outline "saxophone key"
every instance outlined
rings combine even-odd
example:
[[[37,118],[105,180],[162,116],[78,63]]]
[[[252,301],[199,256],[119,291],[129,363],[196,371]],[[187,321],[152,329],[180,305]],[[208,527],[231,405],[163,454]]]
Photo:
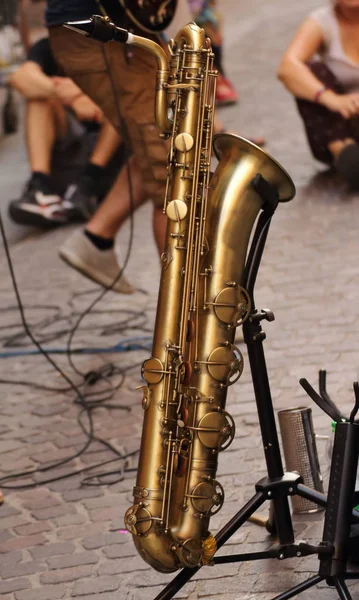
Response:
[[[144,536],[150,529],[152,525],[152,517],[150,512],[143,505],[143,503],[140,503],[129,508],[126,512],[124,521],[127,530],[133,535],[137,537]]]
[[[166,209],[166,213],[168,218],[173,221],[179,222],[185,219],[187,214],[188,210],[186,203],[182,200],[175,199],[169,202]]]
[[[204,446],[209,449],[218,452],[227,449],[234,439],[235,433],[235,424],[233,419],[229,413],[220,410],[208,413],[199,421],[198,426],[194,428],[197,433],[199,439]]]
[[[194,140],[191,134],[184,132],[176,136],[174,143],[177,150],[184,153],[188,152],[192,149],[194,144]]]
[[[212,516],[220,510],[224,502],[224,492],[223,488],[219,482],[210,478],[205,478],[206,480],[199,483],[193,488],[192,492],[189,496],[193,507],[196,512],[196,516],[200,519],[205,517]]]

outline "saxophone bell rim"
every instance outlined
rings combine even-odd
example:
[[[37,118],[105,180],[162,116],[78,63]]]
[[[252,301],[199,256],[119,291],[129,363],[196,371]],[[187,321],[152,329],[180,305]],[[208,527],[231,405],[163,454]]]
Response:
[[[218,160],[220,160],[222,154],[230,143],[231,146],[236,145],[238,150],[254,156],[260,159],[262,163],[272,163],[272,166],[276,172],[275,183],[278,188],[280,202],[288,202],[293,199],[296,193],[295,184],[290,176],[280,163],[267,152],[249,140],[236,134],[230,133],[218,133],[213,138],[213,150]]]

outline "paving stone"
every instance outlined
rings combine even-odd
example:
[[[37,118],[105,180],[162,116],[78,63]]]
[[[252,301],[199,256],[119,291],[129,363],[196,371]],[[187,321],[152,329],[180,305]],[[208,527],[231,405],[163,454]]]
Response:
[[[30,549],[30,552],[35,559],[40,559],[55,556],[66,554],[72,554],[74,551],[74,544],[69,542],[60,542],[56,543],[48,543],[42,546],[40,546]]]
[[[127,542],[126,536],[122,536],[118,533],[103,533],[95,535],[84,538],[83,543],[84,548],[89,549],[93,549],[100,548],[104,546],[108,546],[112,544],[119,544]]]
[[[66,514],[61,516],[54,519],[53,520],[57,527],[62,527],[74,525],[80,525],[86,522],[87,522],[87,520],[86,515],[79,513],[75,513],[77,514],[70,514],[72,515]]]
[[[3,517],[5,518],[0,519],[0,531],[6,529],[16,528],[18,526],[23,525],[27,522],[24,518],[19,515],[15,515],[7,518]]]
[[[61,505],[62,503],[61,499],[56,496],[47,494],[40,495],[42,496],[37,495],[32,500],[28,500],[24,503],[24,507],[30,510],[34,509],[38,510],[39,509],[44,509],[52,507]]]
[[[7,503],[7,499],[5,496],[5,501],[0,507],[0,519],[6,518],[15,515],[20,515],[21,511]]]
[[[25,578],[18,578],[5,581],[0,581],[0,595],[5,594],[13,592],[17,592],[19,590],[29,589],[32,586],[29,580]]]
[[[123,558],[119,561],[114,561],[107,562],[103,564],[99,567],[98,571],[100,575],[110,575],[127,573],[143,571],[148,571],[151,567],[140,557],[138,556],[136,557]]]
[[[128,505],[125,506],[119,506],[105,509],[93,510],[90,513],[90,517],[93,522],[108,520],[112,520],[116,518],[123,518],[125,513],[128,508]]]
[[[44,520],[53,519],[60,516],[72,514],[76,514],[76,508],[72,505],[64,504],[53,506],[47,508],[42,508],[38,510],[32,510],[32,514],[35,519],[40,520]]]
[[[87,523],[89,524],[71,526],[62,528],[58,530],[57,534],[59,539],[66,540],[71,540],[84,537],[90,533],[90,537],[93,535],[101,534],[103,530],[107,528],[107,525],[103,523]],[[90,546],[85,546],[85,548],[90,549]]]
[[[52,527],[50,523],[45,522],[33,523],[27,523],[23,525],[15,527],[14,530],[18,535],[22,535],[26,536],[44,532],[51,531]]]
[[[0,553],[5,553],[9,551],[22,549],[29,548],[29,549],[34,546],[43,544],[47,541],[45,537],[41,534],[32,535],[19,537],[11,539],[3,543],[0,547]]]
[[[21,444],[17,441],[0,441],[0,454],[4,454],[12,451],[17,449],[20,445]],[[11,413],[12,415],[13,410],[12,408]]]
[[[81,596],[81,600],[118,600],[118,592],[114,591],[116,592],[110,593],[107,592],[105,593],[85,595]],[[123,600],[128,600],[128,595],[125,590],[124,593]]]
[[[306,575],[293,573],[291,570],[287,572],[275,573],[270,573],[260,574],[254,586],[254,590],[266,591],[275,592],[281,592],[285,590],[295,586],[307,579]]]
[[[2,578],[6,579],[24,576],[29,575],[43,571],[45,568],[40,562],[36,561],[29,561],[25,562],[22,562],[11,565],[7,564],[0,564],[0,573]]]
[[[99,498],[97,497],[103,498],[103,492],[101,489],[91,488],[81,487],[83,488],[68,491],[63,493],[63,497],[66,502],[76,502],[79,500],[81,501],[88,498]]]
[[[40,580],[41,584],[56,584],[75,581],[84,578],[88,578],[93,575],[95,571],[93,566],[89,565],[74,566],[76,567],[63,568],[51,571],[47,571],[40,574]]]
[[[115,544],[107,547],[103,547],[102,550],[106,557],[112,559],[123,558],[131,556],[137,556],[137,551],[133,543],[128,543],[126,544]]]
[[[63,555],[52,557],[47,560],[47,563],[50,569],[62,569],[68,567],[74,567],[82,565],[96,564],[99,560],[99,556],[93,552],[80,552],[76,553],[72,553],[71,555]]]
[[[0,542],[6,541],[9,539],[13,538],[14,536],[12,533],[7,530],[2,530],[4,531],[0,531]]]
[[[211,580],[201,582],[198,593],[198,597],[201,598],[210,595],[216,596],[216,595],[239,591],[239,588],[243,592],[248,592],[253,590],[258,577],[259,576],[242,576],[240,579],[236,577],[234,578],[230,577],[226,578],[211,579]]]
[[[110,592],[118,589],[120,585],[119,577],[105,576],[101,576],[94,579],[82,582],[77,582],[74,587],[72,592],[72,596],[82,596],[87,595],[91,593],[99,593]]]
[[[48,586],[41,586],[41,588],[34,588],[34,589],[16,593],[16,600],[57,600],[66,597],[66,587],[63,585],[50,585]]]

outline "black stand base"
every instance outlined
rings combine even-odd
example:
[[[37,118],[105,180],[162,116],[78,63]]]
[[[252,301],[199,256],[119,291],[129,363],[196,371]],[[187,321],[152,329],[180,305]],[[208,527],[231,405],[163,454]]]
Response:
[[[321,395],[317,394],[305,380],[300,382],[315,402],[332,417],[338,414],[333,454],[328,497],[303,485],[300,476],[294,473],[284,473],[263,347],[265,336],[261,326],[261,320],[273,321],[275,317],[270,310],[256,311],[253,294],[254,286],[275,204],[271,200],[259,218],[246,265],[243,285],[247,290],[252,303],[252,311],[249,318],[243,325],[244,339],[247,346],[268,476],[257,483],[255,494],[216,536],[217,547],[221,548],[266,500],[271,500],[274,511],[274,524],[279,543],[267,551],[216,557],[213,558],[213,565],[273,558],[280,560],[318,554],[319,562],[318,574],[278,596],[273,600],[287,600],[325,580],[337,590],[340,600],[352,600],[345,582],[345,578],[355,578],[355,574],[346,572],[350,527],[352,522],[359,522],[359,512],[352,510],[359,449],[359,425],[353,421],[359,406],[359,385],[357,389],[357,404],[348,421],[344,419],[321,385]],[[326,508],[324,528],[322,541],[316,546],[304,543],[295,544],[288,497],[296,494]],[[200,566],[194,569],[184,568],[154,600],[171,600],[175,595],[199,570]]]
[[[262,479],[256,486],[256,493],[243,507],[223,528],[216,536],[217,545],[218,549],[223,546],[252,515],[262,506],[265,501],[288,497],[297,494],[314,502],[324,504],[323,495],[302,485],[300,475],[293,473],[285,473],[282,478],[271,480],[267,478]],[[267,559],[275,559],[282,560],[286,558],[301,557],[315,554],[322,555],[328,555],[333,550],[325,546],[314,546],[304,543],[296,544],[292,543],[288,545],[279,544],[266,551],[214,557],[212,565]],[[198,572],[201,567],[193,569],[185,568],[173,580],[154,600],[171,600],[180,589]],[[275,600],[290,598],[323,580],[323,576],[317,575],[276,598]]]

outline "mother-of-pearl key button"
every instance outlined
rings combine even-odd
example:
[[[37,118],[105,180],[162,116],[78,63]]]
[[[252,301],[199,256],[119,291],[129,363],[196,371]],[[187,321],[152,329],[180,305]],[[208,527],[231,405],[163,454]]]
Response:
[[[178,151],[183,152],[187,152],[191,150],[194,144],[194,140],[192,136],[188,133],[183,132],[177,135],[175,139],[175,146]]]
[[[186,217],[188,210],[187,206],[185,202],[181,200],[172,200],[168,205],[166,211],[167,215],[170,220],[177,221],[181,221]]]

